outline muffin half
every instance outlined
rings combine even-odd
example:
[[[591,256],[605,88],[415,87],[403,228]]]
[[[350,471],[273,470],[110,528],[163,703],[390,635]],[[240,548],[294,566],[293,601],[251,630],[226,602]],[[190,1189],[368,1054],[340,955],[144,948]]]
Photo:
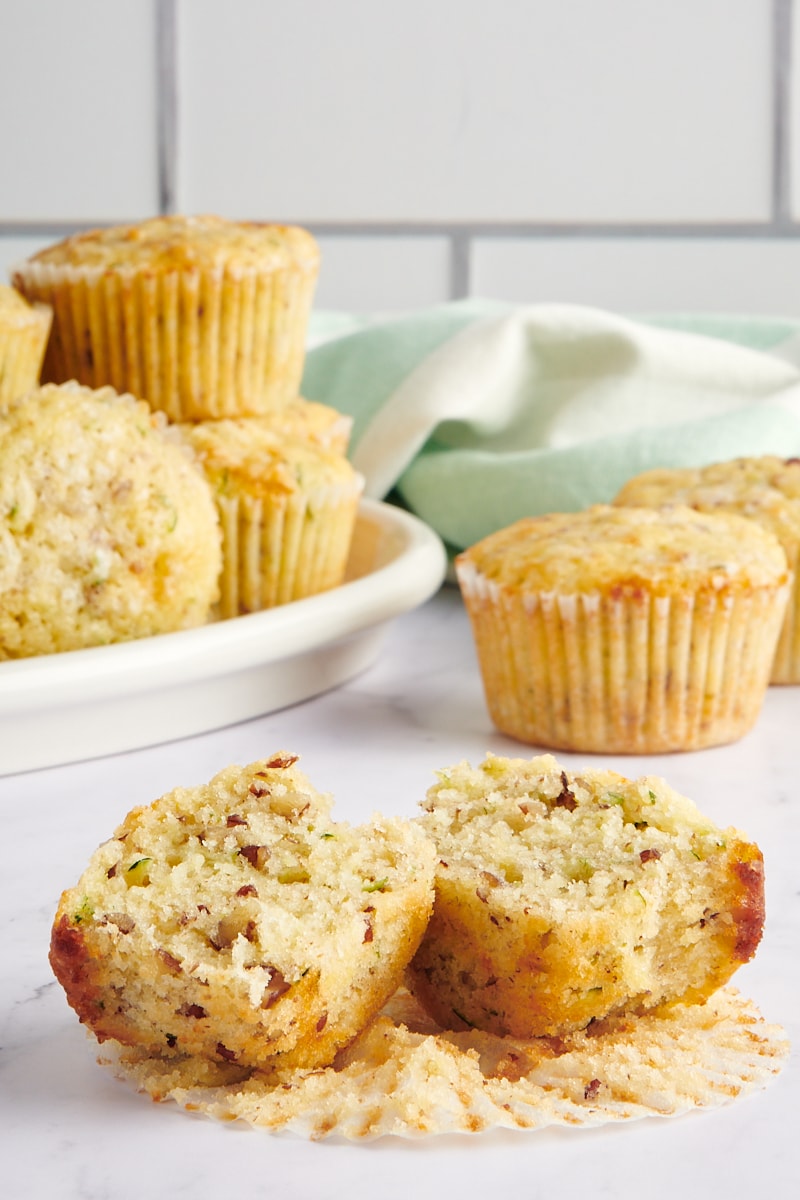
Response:
[[[567,772],[550,755],[528,760],[488,756],[478,769],[464,763],[439,773],[439,781],[428,793],[421,824],[437,848],[435,913],[409,971],[410,987],[431,1016],[446,1028],[472,1027],[514,1037],[556,1036],[617,1012],[643,1012],[666,1004],[702,1002],[754,954],[764,922],[763,865],[760,850],[735,829],[719,830],[689,801],[656,777],[629,780],[613,771],[586,770]]]
[[[432,903],[433,849],[420,829],[407,822],[378,818],[358,828],[331,821],[329,798],[318,793],[296,766],[297,757],[283,752],[243,768],[229,767],[203,786],[176,789],[149,806],[132,810],[110,840],[99,847],[77,885],[63,893],[53,927],[50,961],[72,1007],[101,1042],[110,1038],[156,1055],[186,1055],[249,1067],[324,1065],[361,1030],[397,986],[426,926]]]

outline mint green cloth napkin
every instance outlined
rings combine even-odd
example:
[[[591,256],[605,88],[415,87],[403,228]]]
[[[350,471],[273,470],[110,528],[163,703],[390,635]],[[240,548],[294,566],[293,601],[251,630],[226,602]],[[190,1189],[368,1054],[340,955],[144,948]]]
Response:
[[[689,466],[750,454],[800,455],[800,339],[792,322],[680,316],[634,320],[598,310],[566,305],[515,306],[477,299],[445,305],[387,321],[362,323],[316,314],[311,333],[331,337],[308,352],[302,394],[353,416],[352,460],[366,478],[366,494],[380,499],[391,493],[436,530],[454,549],[463,547],[525,515],[576,510],[611,499],[630,476],[655,466]]]

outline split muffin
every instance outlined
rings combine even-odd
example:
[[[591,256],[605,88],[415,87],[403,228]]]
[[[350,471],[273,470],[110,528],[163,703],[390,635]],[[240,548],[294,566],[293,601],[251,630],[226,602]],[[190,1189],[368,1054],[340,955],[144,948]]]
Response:
[[[0,413],[12,402],[37,386],[52,319],[52,310],[43,304],[29,304],[21,294],[11,287],[0,285]]]
[[[419,1002],[444,1028],[475,1028],[513,1037],[558,1036],[618,1012],[639,1013],[666,1005],[703,1002],[755,953],[764,923],[763,864],[760,850],[735,829],[718,830],[692,803],[655,776],[631,780],[607,769],[567,772],[549,755],[527,760],[490,756],[476,769],[465,762],[441,773],[423,805],[422,827],[437,847],[436,894],[433,916],[409,970],[409,982]]]
[[[54,312],[53,328],[43,368],[43,380],[57,382],[75,379],[91,387],[109,385],[140,397],[175,421],[261,413],[290,402],[297,395],[304,361],[307,324],[319,267],[319,249],[312,235],[300,227],[231,221],[215,216],[166,216],[76,235],[43,250],[17,267],[13,283],[28,299],[49,304]]]
[[[412,823],[380,818],[358,828],[332,820],[330,798],[317,792],[296,765],[296,756],[282,752],[243,768],[229,767],[203,786],[176,789],[147,807],[134,809],[94,855],[76,886],[64,892],[53,925],[50,961],[73,1009],[101,1042],[109,1038],[159,1056],[186,1056],[249,1067],[326,1065],[365,1025],[396,988],[422,936],[433,902],[433,846]]]
[[[771,683],[800,683],[800,601],[798,594],[800,571],[800,459],[762,456],[751,458],[746,457],[697,468],[655,469],[632,478],[623,487],[614,502],[620,505],[657,507],[667,504],[683,504],[705,513],[732,512],[757,522],[776,536],[784,549],[794,578],[771,672]]]
[[[180,432],[195,453],[213,493],[219,515],[223,540],[223,563],[219,612],[223,619],[268,608],[332,589],[343,582],[363,481],[345,457],[306,440],[276,433],[267,419],[243,418],[236,420],[209,421],[180,426]]]
[[[47,385],[14,402],[0,418],[0,659],[17,658],[107,644],[197,626],[208,620],[217,596],[221,559],[219,523],[210,490],[189,450],[143,402],[106,388],[94,391],[75,384]]]
[[[594,752],[643,753],[693,749],[733,741],[753,726],[762,705],[788,597],[790,577],[784,552],[773,534],[735,514],[704,514],[680,505],[659,510],[600,506],[575,514],[554,514],[524,519],[474,545],[455,559],[458,580],[472,625],[489,710],[496,727],[519,740],[548,747]]]

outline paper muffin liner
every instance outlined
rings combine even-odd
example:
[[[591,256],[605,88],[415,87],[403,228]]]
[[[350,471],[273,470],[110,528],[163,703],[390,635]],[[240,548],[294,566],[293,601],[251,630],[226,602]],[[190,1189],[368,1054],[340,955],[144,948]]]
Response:
[[[363,479],[356,475],[352,486],[338,485],[322,487],[306,493],[280,494],[261,499],[246,495],[217,497],[223,540],[223,565],[220,587],[219,615],[225,618],[269,608],[329,590],[343,582]]]
[[[787,559],[792,578],[783,624],[780,631],[770,678],[772,684],[800,684],[800,541],[791,543],[783,537],[782,543]]]
[[[98,1051],[98,1061],[157,1102],[171,1101],[186,1109],[227,1123],[238,1120],[265,1131],[295,1134],[313,1140],[331,1137],[360,1142],[386,1136],[409,1138],[504,1129],[533,1131],[553,1127],[573,1130],[654,1117],[669,1117],[722,1107],[768,1086],[788,1061],[790,1046],[783,1028],[766,1022],[753,1002],[727,987],[701,1005],[678,1005],[657,1014],[608,1018],[588,1030],[555,1039],[504,1039],[475,1030],[455,1034],[430,1022],[407,993],[397,992],[377,1019],[327,1069],[285,1071],[277,1081],[227,1063],[222,1066],[197,1059],[152,1058],[108,1040]]]
[[[297,395],[304,362],[307,325],[317,274],[317,263],[261,270],[235,268],[158,273],[61,266],[31,261],[16,269],[15,284],[29,298],[49,304],[54,310],[53,330],[42,369],[43,380],[57,382],[75,379],[93,388],[109,384],[140,397],[175,421],[262,414],[291,401]]]
[[[755,589],[739,595],[706,591],[669,597],[642,593],[600,594],[511,593],[485,578],[470,564],[459,565],[458,579],[473,629],[490,717],[501,731],[521,741],[548,747],[596,753],[652,753],[694,749],[735,741],[754,725],[762,705],[787,599],[788,586]]]
[[[10,403],[37,386],[53,317],[52,309],[45,304],[35,303],[22,315],[15,311],[4,318],[0,315],[0,411],[4,410]]]

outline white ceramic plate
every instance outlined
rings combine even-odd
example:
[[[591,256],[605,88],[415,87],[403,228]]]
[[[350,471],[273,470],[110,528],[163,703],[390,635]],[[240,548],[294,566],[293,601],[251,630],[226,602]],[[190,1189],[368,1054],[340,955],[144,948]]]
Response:
[[[366,499],[360,506],[346,582],[335,590],[266,611],[194,629],[110,646],[0,663],[0,775],[72,762],[164,742],[218,728],[291,705],[343,683],[370,665],[376,659],[388,620],[423,603],[437,590],[445,574],[445,554],[439,538],[421,521],[398,508]]]

